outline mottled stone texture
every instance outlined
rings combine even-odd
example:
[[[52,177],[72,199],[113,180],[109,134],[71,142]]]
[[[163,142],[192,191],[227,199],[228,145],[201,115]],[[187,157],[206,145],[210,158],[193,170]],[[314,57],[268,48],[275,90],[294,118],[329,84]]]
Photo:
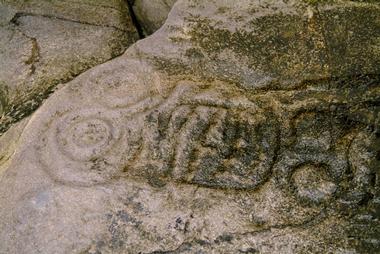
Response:
[[[54,93],[31,117],[13,126],[0,140],[0,253],[304,253],[376,253],[380,248],[380,182],[379,178],[380,158],[380,5],[372,1],[270,1],[178,0],[161,30],[129,48],[124,55],[84,72]]]
[[[49,94],[53,91],[57,84],[65,83],[89,68],[111,59],[123,53],[127,47],[138,39],[137,32],[130,19],[127,4],[123,0],[103,1],[81,0],[76,1],[70,0],[61,1],[57,0],[1,0],[0,5],[0,116],[0,135],[14,122],[19,120],[33,112]]]
[[[151,34],[159,29],[164,23],[167,18],[168,14],[173,6],[177,0],[129,0],[132,6],[138,22],[141,26],[143,32],[145,36]]]

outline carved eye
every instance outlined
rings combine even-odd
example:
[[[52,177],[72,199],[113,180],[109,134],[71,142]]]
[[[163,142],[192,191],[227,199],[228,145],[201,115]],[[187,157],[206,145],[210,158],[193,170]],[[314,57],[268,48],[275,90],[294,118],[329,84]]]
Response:
[[[95,159],[111,148],[114,142],[119,138],[118,130],[114,128],[111,121],[107,119],[95,116],[89,116],[84,118],[79,115],[71,118],[66,118],[66,121],[59,126],[57,126],[57,145],[60,150],[74,160],[88,160]]]
[[[345,178],[345,174],[347,170],[347,161],[345,157],[341,157],[333,154],[325,153],[298,153],[290,151],[283,154],[275,167],[275,173],[277,181],[284,191],[291,191],[299,201],[301,205],[309,205],[322,203],[331,199],[336,193],[340,191],[340,183]]]
[[[41,161],[45,166],[46,172],[50,174],[55,180],[78,185],[89,185],[106,182],[115,174],[119,171],[119,166],[121,158],[121,152],[120,141],[123,136],[123,129],[118,121],[117,114],[99,109],[87,109],[85,110],[78,110],[53,119],[48,124],[42,144],[39,150]]]
[[[373,174],[373,160],[376,156],[370,147],[375,135],[367,132],[357,123],[351,122],[347,124],[343,107],[339,112],[319,111],[310,108],[307,112],[302,112],[291,119],[291,143],[284,149],[288,150],[281,155],[275,170],[277,177],[281,186],[286,186],[285,190],[290,190],[302,204],[316,204],[329,202],[333,196],[335,201],[344,204],[351,204],[358,203],[367,195]]]

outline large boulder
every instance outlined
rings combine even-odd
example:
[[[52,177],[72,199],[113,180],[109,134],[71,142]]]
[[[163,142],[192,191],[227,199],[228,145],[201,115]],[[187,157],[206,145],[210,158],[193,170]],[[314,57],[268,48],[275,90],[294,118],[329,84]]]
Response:
[[[52,93],[57,84],[66,82],[89,68],[111,59],[123,53],[127,47],[138,39],[138,35],[129,15],[126,3],[122,0],[115,0],[111,1],[101,0],[94,1],[90,0],[71,1],[49,0],[32,0],[28,1],[18,0],[1,0],[0,5],[0,130],[0,135],[14,122],[33,112],[50,93]]]
[[[315,1],[181,0],[176,3],[163,28],[150,37],[131,46],[124,55],[81,74],[51,96],[31,117],[12,127],[1,140],[0,144],[13,144],[0,150],[0,210],[0,253],[374,253],[380,248],[379,237],[380,184],[379,180],[380,128],[380,7],[378,3],[350,1],[327,1],[317,5]]]

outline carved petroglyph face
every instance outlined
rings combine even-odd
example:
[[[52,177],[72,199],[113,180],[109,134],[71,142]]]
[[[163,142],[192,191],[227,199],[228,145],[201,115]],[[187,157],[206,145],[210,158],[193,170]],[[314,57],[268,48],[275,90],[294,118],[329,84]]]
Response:
[[[164,95],[141,96],[132,103],[103,104],[100,100],[97,108],[76,109],[59,114],[48,123],[39,152],[42,164],[53,179],[64,184],[87,186],[109,183],[116,179],[140,178],[159,188],[170,182],[194,185],[220,190],[268,191],[260,187],[270,182],[282,192],[298,201],[300,207],[343,207],[359,203],[370,195],[373,185],[374,169],[377,153],[372,147],[379,138],[361,123],[349,119],[349,107],[341,102],[338,108],[330,107],[329,98],[310,101],[315,95],[308,95],[296,100],[277,100],[273,94],[246,94],[240,90],[217,84],[202,85],[184,81]],[[280,90],[279,97],[288,95]]]
[[[58,181],[85,186],[107,182],[126,173],[139,174],[157,181],[169,180],[210,187],[220,188],[255,189],[267,179],[271,171],[277,146],[278,128],[275,118],[244,97],[233,94],[226,94],[214,88],[201,88],[193,84],[179,84],[166,98],[155,99],[159,104],[149,109],[147,105],[153,100],[149,98],[143,98],[139,102],[121,109],[119,104],[113,109],[103,107],[65,112],[49,122],[43,144],[40,149],[41,158],[48,172]]]

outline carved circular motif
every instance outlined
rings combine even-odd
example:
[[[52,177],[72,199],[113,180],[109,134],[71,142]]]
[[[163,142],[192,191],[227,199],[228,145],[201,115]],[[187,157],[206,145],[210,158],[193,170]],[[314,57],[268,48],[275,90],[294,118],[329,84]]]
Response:
[[[286,186],[303,204],[310,203],[320,203],[334,197],[336,207],[346,207],[358,204],[364,200],[369,200],[373,195],[370,190],[376,177],[375,168],[379,165],[376,161],[376,134],[363,126],[360,122],[356,121],[347,122],[347,117],[351,112],[343,106],[338,109],[330,110],[331,108],[325,106],[324,110],[313,108],[303,109],[298,111],[291,120],[291,141],[286,148],[287,152],[281,155],[281,159],[276,166],[276,174],[282,186]]]
[[[276,178],[280,186],[294,194],[303,205],[316,204],[329,200],[339,191],[339,184],[344,179],[344,175],[347,170],[347,159],[338,155],[325,153],[305,153],[287,152],[276,165],[275,170]]]
[[[121,141],[124,136],[122,130],[122,123],[117,119],[121,118],[114,112],[98,109],[87,109],[70,112],[58,118],[52,119],[49,124],[39,150],[42,162],[45,166],[46,171],[56,180],[68,184],[72,184],[85,186],[107,182],[114,176],[120,173],[123,153],[121,145]]]
[[[78,120],[75,115],[73,118],[68,117],[64,123],[57,127],[57,138],[58,146],[63,153],[74,160],[89,160],[98,157],[111,148],[113,144],[119,137],[118,130],[115,129],[110,121],[102,118],[90,117]]]

